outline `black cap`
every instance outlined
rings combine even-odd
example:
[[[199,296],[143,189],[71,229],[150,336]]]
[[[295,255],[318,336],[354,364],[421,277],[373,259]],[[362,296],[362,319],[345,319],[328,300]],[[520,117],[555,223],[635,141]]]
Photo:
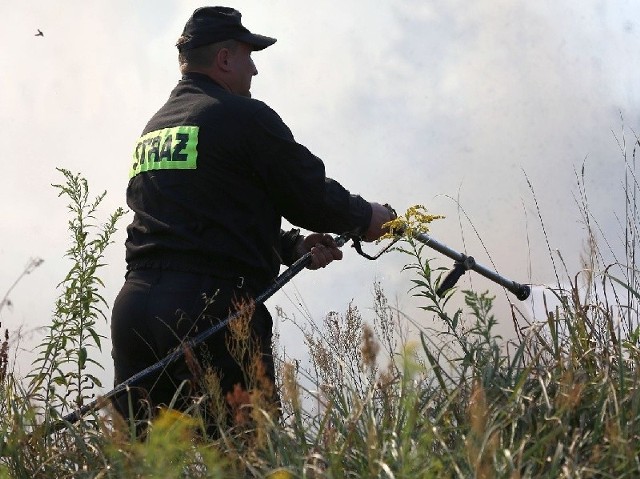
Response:
[[[261,50],[275,43],[277,39],[252,33],[241,24],[241,13],[233,8],[217,6],[215,7],[202,7],[195,10],[185,25],[181,38],[176,45],[179,51],[187,50],[213,43],[229,40],[238,40],[251,45],[254,50]]]

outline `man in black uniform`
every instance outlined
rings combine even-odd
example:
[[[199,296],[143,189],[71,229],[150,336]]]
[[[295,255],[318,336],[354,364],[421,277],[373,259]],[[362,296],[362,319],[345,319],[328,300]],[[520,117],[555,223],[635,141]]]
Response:
[[[111,326],[116,385],[164,357],[185,338],[202,331],[228,316],[239,300],[255,298],[277,276],[281,264],[289,265],[310,250],[313,270],[343,257],[329,233],[351,233],[371,242],[381,236],[392,214],[382,204],[366,202],[326,176],[323,162],[294,140],[292,133],[277,114],[263,102],[250,98],[251,79],[257,72],[250,53],[270,46],[277,40],[252,33],[242,25],[240,12],[227,7],[205,7],[197,9],[188,21],[177,44],[182,77],[165,104],[149,121],[134,150],[126,199],[135,216],[127,231],[126,249],[127,277],[113,307]],[[115,399],[116,409],[128,418],[131,399],[136,415],[162,404],[184,409],[200,391],[187,388],[175,395],[181,384],[198,384],[187,361],[177,361],[160,374],[147,378],[127,395]],[[223,394],[232,390],[237,383],[246,387],[242,368],[228,352],[223,331],[194,353],[199,361],[219,372]],[[271,348],[272,320],[264,305],[257,305],[250,324],[268,378],[274,380],[274,368]],[[281,218],[315,233],[304,236],[297,230],[281,231]]]

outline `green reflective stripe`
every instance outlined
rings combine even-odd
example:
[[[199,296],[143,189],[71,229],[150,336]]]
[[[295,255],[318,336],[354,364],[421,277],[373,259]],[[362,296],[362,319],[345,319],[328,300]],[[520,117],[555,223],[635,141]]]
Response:
[[[178,126],[154,131],[148,133],[139,138],[133,153],[133,159],[131,168],[129,172],[129,179],[142,172],[153,170],[182,169],[197,169],[197,160],[198,126]]]

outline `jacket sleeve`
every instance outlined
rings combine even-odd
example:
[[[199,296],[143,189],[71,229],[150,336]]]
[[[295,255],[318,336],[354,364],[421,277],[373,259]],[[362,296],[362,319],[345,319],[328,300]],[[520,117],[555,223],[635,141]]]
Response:
[[[300,233],[300,229],[292,229],[288,231],[281,230],[280,231],[281,259],[283,265],[290,266],[297,260],[296,249],[298,242],[303,240],[303,237]]]
[[[352,194],[338,182],[326,176],[324,163],[304,146],[297,143],[289,129],[277,114],[269,107],[265,106],[254,115],[249,138],[253,167],[272,201],[281,215],[294,225],[316,232],[347,233],[361,234],[368,228],[372,214],[370,204],[357,194]]]

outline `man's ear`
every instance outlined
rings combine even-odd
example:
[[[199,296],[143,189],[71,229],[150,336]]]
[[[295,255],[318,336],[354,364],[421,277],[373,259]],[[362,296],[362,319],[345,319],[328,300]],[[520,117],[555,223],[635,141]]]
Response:
[[[221,70],[226,72],[230,70],[230,53],[229,49],[225,48],[221,48],[218,52],[216,56],[216,66]]]

